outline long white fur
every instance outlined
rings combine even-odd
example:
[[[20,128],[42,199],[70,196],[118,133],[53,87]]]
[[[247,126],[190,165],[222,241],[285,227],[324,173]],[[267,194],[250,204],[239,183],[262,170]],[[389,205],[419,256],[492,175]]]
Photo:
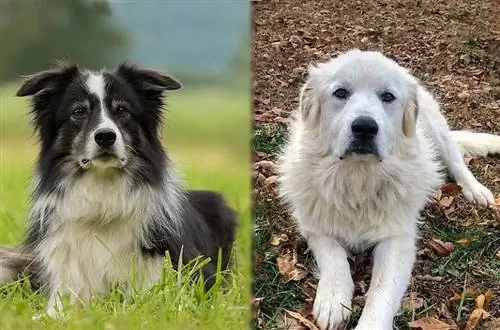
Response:
[[[489,154],[494,153],[500,154],[500,136],[484,133],[479,133],[464,131],[452,131],[451,133],[453,141],[458,144],[459,147],[462,154],[466,156],[471,157],[485,156]]]
[[[322,329],[332,329],[348,317],[354,288],[350,275],[346,251],[363,249],[375,244],[373,274],[364,309],[356,329],[392,329],[392,322],[410,279],[415,256],[415,242],[417,238],[417,220],[430,195],[442,182],[440,158],[461,185],[467,198],[483,204],[491,203],[492,193],[477,181],[464,164],[460,152],[434,99],[408,71],[379,53],[352,50],[316,67],[310,67],[308,79],[301,91],[299,108],[291,123],[289,140],[280,158],[279,194],[288,205],[317,262],[320,274],[313,314]],[[369,115],[380,125],[376,142],[380,149],[381,159],[369,156],[358,156],[340,159],[351,138],[350,127],[352,120],[361,115]],[[331,93],[340,86],[347,86],[352,92],[348,101],[336,99]],[[390,91],[398,98],[391,104],[382,103],[377,95],[386,90]],[[494,144],[490,143],[484,150],[494,152]],[[415,123],[414,110],[418,106],[418,118]]]
[[[38,198],[32,210],[35,218],[44,210],[55,208],[48,223],[49,231],[45,241],[39,245],[35,252],[47,271],[48,282],[51,283],[47,313],[55,317],[60,310],[59,297],[71,296],[71,303],[86,302],[94,296],[108,293],[114,283],[126,282],[134,290],[142,290],[155,283],[161,274],[164,258],[152,258],[144,256],[140,250],[139,241],[148,242],[143,236],[149,225],[148,220],[155,214],[159,214],[159,210],[152,206],[164,207],[172,217],[172,222],[164,223],[174,237],[178,229],[180,196],[175,185],[165,187],[164,191],[145,188],[130,191],[130,184],[124,179],[109,180],[97,172],[85,176],[73,182],[68,182],[61,185],[62,198],[57,198],[55,194]]]

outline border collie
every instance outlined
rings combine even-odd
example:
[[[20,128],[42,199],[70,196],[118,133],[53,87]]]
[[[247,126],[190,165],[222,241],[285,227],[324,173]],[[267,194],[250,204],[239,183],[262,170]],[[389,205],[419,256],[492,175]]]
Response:
[[[175,268],[180,260],[187,262],[200,257],[209,257],[211,261],[202,270],[206,290],[213,285],[220,252],[222,268],[228,268],[236,227],[236,213],[228,207],[223,197],[216,192],[183,190],[174,173],[170,160],[160,141],[164,92],[181,89],[181,84],[171,76],[154,70],[140,68],[123,62],[113,72],[80,70],[75,64],[61,64],[56,68],[29,76],[18,91],[16,96],[32,96],[32,109],[33,123],[42,143],[37,162],[29,223],[25,242],[19,248],[0,248],[0,285],[13,280],[26,270],[34,287],[41,287],[48,295],[47,315],[56,316],[61,310],[63,297],[69,297],[70,303],[87,302],[94,296],[108,293],[113,285],[120,283],[126,288],[145,289],[157,282],[162,273],[167,251]]]

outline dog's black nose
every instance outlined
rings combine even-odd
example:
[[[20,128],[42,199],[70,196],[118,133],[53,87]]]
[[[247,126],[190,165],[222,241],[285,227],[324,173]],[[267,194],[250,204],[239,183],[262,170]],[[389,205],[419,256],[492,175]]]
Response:
[[[351,127],[352,132],[355,136],[360,137],[372,138],[376,136],[378,132],[378,126],[376,122],[373,118],[366,116],[360,116],[353,121]]]
[[[100,146],[105,148],[110,147],[113,145],[116,140],[116,133],[111,129],[107,128],[104,128],[97,130],[94,135],[95,142]]]

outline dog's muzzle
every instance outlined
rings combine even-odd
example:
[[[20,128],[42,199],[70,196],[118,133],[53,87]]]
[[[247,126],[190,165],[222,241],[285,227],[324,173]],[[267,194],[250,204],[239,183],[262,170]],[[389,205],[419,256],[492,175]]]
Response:
[[[377,122],[372,118],[368,116],[360,116],[353,121],[351,125],[351,130],[352,138],[344,154],[341,158],[342,159],[348,156],[355,155],[373,155],[379,157],[379,153],[376,142],[376,139],[379,129]]]
[[[104,167],[123,167],[127,161],[124,157],[120,157],[116,149],[117,133],[111,128],[101,128],[94,132],[93,137],[94,142],[96,147],[91,154],[89,158],[84,158],[81,160],[81,164],[85,169],[93,165]]]

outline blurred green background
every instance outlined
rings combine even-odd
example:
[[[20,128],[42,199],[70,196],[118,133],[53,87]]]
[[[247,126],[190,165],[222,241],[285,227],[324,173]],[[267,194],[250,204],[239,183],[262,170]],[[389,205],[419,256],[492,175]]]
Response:
[[[251,229],[250,174],[250,43],[250,3],[244,0],[224,1],[125,1],[47,0],[43,1],[0,1],[0,116],[0,244],[18,243],[23,238],[28,212],[29,182],[37,150],[37,140],[29,124],[29,100],[14,97],[22,76],[52,67],[57,59],[72,60],[89,69],[113,68],[123,60],[170,72],[183,83],[184,89],[168,94],[166,121],[162,136],[167,149],[187,187],[215,189],[222,192],[241,215],[236,248],[236,268],[231,289],[224,293],[224,298],[210,301],[207,307],[200,301],[185,310],[185,317],[173,316],[168,318],[169,324],[175,328],[175,318],[191,320],[190,325],[204,324],[201,328],[239,327],[248,324],[251,274],[250,265]],[[18,308],[23,295],[5,298],[0,295],[0,328],[33,327],[31,317],[43,303],[30,301],[27,309]],[[65,326],[72,328],[89,328],[88,318],[97,317],[89,311]],[[151,315],[127,315],[131,326],[140,324]],[[49,329],[56,323],[47,323]]]

